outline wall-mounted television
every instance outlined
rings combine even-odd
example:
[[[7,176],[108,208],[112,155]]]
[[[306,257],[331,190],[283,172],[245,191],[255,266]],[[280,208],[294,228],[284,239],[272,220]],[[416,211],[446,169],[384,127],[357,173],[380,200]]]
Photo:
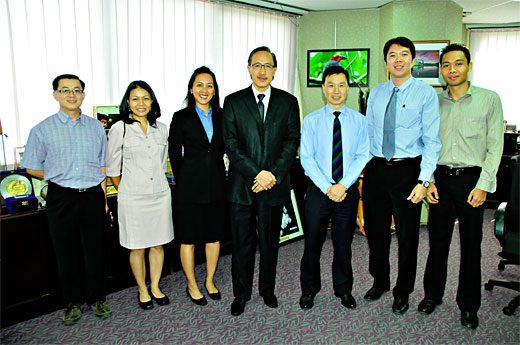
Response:
[[[349,74],[349,86],[368,86],[369,80],[369,68],[370,48],[361,48],[359,49],[333,49],[311,50],[307,50],[307,87],[318,87],[322,85],[322,76],[324,69],[332,65],[337,65],[341,66],[347,70]]]

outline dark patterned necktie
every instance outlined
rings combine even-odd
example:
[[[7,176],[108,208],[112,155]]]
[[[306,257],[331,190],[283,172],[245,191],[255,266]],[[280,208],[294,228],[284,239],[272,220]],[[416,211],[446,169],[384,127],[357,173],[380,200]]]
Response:
[[[385,113],[383,133],[382,153],[386,160],[388,161],[392,159],[395,153],[395,138],[396,116],[397,92],[399,92],[398,88],[394,87],[391,97],[387,105]]]
[[[340,113],[342,112],[337,111],[333,112],[335,117],[333,127],[333,136],[332,159],[332,174],[333,180],[337,183],[342,179],[343,175],[343,166],[342,145],[341,124],[339,118]]]
[[[263,102],[262,102],[265,96],[265,94],[258,94],[258,96],[257,96],[259,100],[258,102],[258,106],[260,117],[263,122],[264,119],[264,107],[265,109]]]

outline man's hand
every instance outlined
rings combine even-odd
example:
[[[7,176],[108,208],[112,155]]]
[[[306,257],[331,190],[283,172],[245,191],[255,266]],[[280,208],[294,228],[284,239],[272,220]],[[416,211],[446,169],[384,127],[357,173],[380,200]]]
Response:
[[[276,179],[274,175],[270,172],[265,170],[263,170],[255,177],[253,186],[252,188],[253,192],[257,193],[262,191],[271,189],[276,183]]]
[[[414,188],[410,194],[407,199],[416,204],[422,201],[422,199],[426,196],[427,190],[422,184],[418,183]]]
[[[481,206],[485,201],[487,196],[487,192],[483,190],[476,188],[474,188],[470,193],[467,200],[468,204],[475,208]]]
[[[341,202],[345,199],[347,195],[347,190],[342,184],[338,183],[334,185],[333,185],[327,189],[327,195],[329,199],[335,202]]]
[[[265,190],[258,182],[254,182],[252,189],[252,190],[254,193],[258,193],[263,191]]]
[[[437,189],[434,183],[432,182],[431,181],[427,190],[427,200],[432,204],[436,204],[439,202],[439,198]]]

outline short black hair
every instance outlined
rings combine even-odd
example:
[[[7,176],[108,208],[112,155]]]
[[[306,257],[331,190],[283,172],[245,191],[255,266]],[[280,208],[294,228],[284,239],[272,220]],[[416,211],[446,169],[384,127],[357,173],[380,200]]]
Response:
[[[125,123],[130,124],[137,121],[130,117],[131,115],[131,110],[129,104],[129,100],[130,92],[135,89],[141,88],[147,91],[150,95],[152,102],[150,111],[147,116],[147,119],[150,125],[156,127],[156,120],[161,116],[161,112],[159,104],[155,95],[152,89],[149,84],[144,81],[140,80],[136,80],[131,82],[128,86],[120,104],[119,108],[120,116]]]
[[[53,80],[52,84],[53,90],[56,91],[58,90],[59,82],[60,80],[65,79],[74,79],[79,81],[81,86],[82,90],[85,90],[85,84],[78,76],[71,74],[63,74],[58,76]]]
[[[440,64],[442,64],[443,60],[443,56],[447,53],[454,51],[462,51],[467,59],[467,61],[468,65],[471,61],[471,56],[468,48],[460,44],[454,43],[452,43],[444,48],[441,53],[440,58]]]
[[[216,110],[220,108],[219,89],[217,81],[214,73],[207,66],[202,66],[196,69],[195,69],[189,80],[188,87],[187,96],[186,94],[185,102],[188,108],[194,109],[196,104],[195,98],[190,90],[194,87],[193,86],[195,79],[199,74],[209,74],[213,79],[213,83],[215,92],[213,97],[210,101],[211,109]]]
[[[349,75],[347,70],[340,66],[332,66],[327,68],[326,68],[322,75],[322,85],[324,85],[326,81],[326,79],[329,75],[338,74],[344,74],[348,84],[349,80]]]
[[[263,51],[270,53],[272,57],[273,61],[274,67],[277,67],[277,62],[276,55],[266,46],[262,46],[254,49],[250,52],[248,59],[248,65],[251,65],[253,55],[258,52]]]
[[[414,44],[411,40],[406,37],[401,36],[390,39],[386,42],[384,46],[383,53],[384,60],[386,63],[387,59],[387,55],[391,45],[396,44],[409,49],[412,55],[412,59],[415,59],[416,52]]]

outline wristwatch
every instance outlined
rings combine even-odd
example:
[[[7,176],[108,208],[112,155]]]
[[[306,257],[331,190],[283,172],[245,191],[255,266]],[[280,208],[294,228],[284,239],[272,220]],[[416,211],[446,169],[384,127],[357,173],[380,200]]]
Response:
[[[428,181],[418,180],[418,184],[419,182],[423,187],[428,188],[430,184],[430,182]]]

